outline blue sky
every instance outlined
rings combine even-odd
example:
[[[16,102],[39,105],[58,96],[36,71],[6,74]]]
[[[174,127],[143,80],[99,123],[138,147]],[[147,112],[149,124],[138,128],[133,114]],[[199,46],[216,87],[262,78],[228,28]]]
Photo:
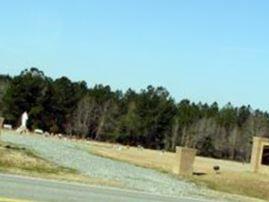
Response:
[[[91,86],[97,83],[110,84],[112,88],[125,90],[129,87],[139,90],[150,84],[157,86],[161,85],[167,88],[176,100],[188,98],[194,101],[211,102],[216,101],[223,105],[230,101],[235,105],[250,104],[255,108],[269,110],[269,92],[267,88],[269,84],[269,11],[269,2],[260,0],[205,0],[201,1],[195,0],[100,0],[96,1],[84,0],[45,0],[10,0],[0,2],[0,73],[15,75],[24,69],[33,66],[40,68],[48,75],[54,78],[64,75],[69,77],[73,80],[84,80]]]

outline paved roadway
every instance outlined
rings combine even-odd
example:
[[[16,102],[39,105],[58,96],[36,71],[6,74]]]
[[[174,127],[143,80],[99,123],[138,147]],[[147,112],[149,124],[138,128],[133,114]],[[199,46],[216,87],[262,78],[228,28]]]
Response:
[[[199,200],[190,198],[175,198],[150,194],[139,192],[124,190],[113,188],[107,188],[90,186],[82,184],[74,183],[62,182],[51,180],[38,179],[38,178],[25,177],[14,175],[0,174],[0,197],[14,198],[30,200],[41,202],[107,202],[105,201],[114,202],[199,202],[203,200]]]

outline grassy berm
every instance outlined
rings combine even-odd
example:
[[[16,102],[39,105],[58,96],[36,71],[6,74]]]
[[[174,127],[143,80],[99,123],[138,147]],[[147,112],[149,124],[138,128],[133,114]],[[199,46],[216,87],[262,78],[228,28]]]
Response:
[[[32,151],[22,147],[0,141],[0,171],[3,173],[16,174],[36,177],[40,177],[48,179],[55,179],[60,180],[77,182],[94,184],[99,185],[113,185],[113,183],[102,179],[94,178],[87,176],[83,175],[76,170],[57,165],[56,164],[45,159],[36,154]]]

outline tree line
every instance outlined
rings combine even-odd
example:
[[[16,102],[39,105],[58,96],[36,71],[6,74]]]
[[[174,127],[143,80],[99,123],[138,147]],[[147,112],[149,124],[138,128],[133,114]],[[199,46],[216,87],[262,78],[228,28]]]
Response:
[[[110,86],[99,85],[89,88],[85,82],[73,82],[67,77],[52,79],[35,67],[22,71],[20,75],[12,77],[3,75],[0,76],[0,115],[5,117],[7,123],[18,126],[20,121],[20,116],[24,111],[28,111],[29,115],[28,128],[33,129],[39,128],[50,133],[61,133],[68,136],[113,142],[134,146],[140,145],[147,148],[174,151],[176,146],[185,146],[197,148],[200,155],[241,161],[249,161],[253,136],[267,136],[269,129],[269,113],[254,109],[249,106],[236,107],[229,103],[221,108],[216,102],[211,104],[203,103],[195,103],[185,99],[177,103],[165,88],[149,86],[139,92],[129,89],[125,92],[111,90]]]

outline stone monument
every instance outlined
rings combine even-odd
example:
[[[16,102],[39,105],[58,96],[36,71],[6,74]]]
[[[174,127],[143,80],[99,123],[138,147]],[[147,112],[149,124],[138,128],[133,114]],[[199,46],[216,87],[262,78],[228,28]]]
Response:
[[[252,152],[251,157],[251,168],[253,172],[258,173],[269,173],[269,138],[258,137],[254,137],[253,140]]]
[[[29,116],[28,118],[28,113],[26,111],[22,114],[21,119],[21,126],[17,129],[17,133],[18,131],[21,135],[21,133],[26,133],[28,131],[27,127],[27,123]]]
[[[176,160],[176,165],[174,166],[173,171],[175,174],[184,175],[192,175],[193,173],[193,166],[197,150],[195,149],[184,147],[176,147],[176,157],[175,162]]]

